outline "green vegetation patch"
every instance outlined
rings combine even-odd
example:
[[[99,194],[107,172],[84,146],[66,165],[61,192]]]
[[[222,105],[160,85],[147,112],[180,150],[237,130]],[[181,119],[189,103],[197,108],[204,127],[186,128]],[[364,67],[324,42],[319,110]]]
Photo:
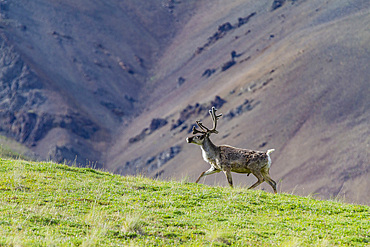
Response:
[[[273,194],[258,190],[234,189],[183,182],[163,182],[142,177],[120,176],[87,168],[79,168],[51,163],[0,159],[0,245],[55,246],[128,246],[176,245],[189,246],[272,246],[368,246],[370,242],[370,210],[368,206],[354,205],[330,201],[323,201],[286,194]]]
[[[31,160],[35,158],[30,156],[32,156],[32,155],[30,150],[26,147],[19,143],[4,136],[0,135],[0,157],[5,158],[16,159]]]

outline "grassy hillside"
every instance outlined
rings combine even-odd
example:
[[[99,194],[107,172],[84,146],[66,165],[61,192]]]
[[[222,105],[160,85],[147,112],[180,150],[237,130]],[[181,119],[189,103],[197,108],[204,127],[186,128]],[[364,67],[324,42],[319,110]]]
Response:
[[[233,189],[220,187],[213,187],[185,182],[163,182],[140,177],[124,177],[87,168],[78,168],[52,163],[36,163],[19,160],[0,159],[0,245],[27,245],[62,246],[79,245],[83,246],[156,245],[201,245],[212,246],[233,245],[238,246],[255,245],[300,246],[312,245],[319,246],[367,246],[370,241],[370,207],[331,201],[320,201],[312,198],[281,194],[276,195],[259,190],[248,191],[244,188]]]
[[[36,158],[35,154],[31,152],[28,148],[21,144],[4,136],[0,135],[0,157],[5,158],[15,159],[32,160],[36,160]]]

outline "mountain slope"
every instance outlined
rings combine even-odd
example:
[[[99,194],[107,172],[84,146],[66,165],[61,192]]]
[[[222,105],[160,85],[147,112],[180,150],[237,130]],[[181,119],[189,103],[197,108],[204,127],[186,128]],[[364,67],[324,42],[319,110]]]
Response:
[[[84,166],[88,161],[102,163],[101,154],[114,137],[117,128],[140,111],[143,102],[139,102],[140,92],[149,76],[149,71],[159,55],[169,42],[183,19],[189,14],[188,8],[196,5],[194,1],[189,1],[187,6],[175,4],[165,4],[160,0],[147,3],[132,1],[117,1],[93,2],[85,0],[77,1],[18,1],[1,1],[1,81],[2,85],[1,106],[1,132],[29,146],[42,159],[52,159],[60,162],[76,160]]]
[[[159,245],[184,245],[188,246],[211,245],[236,246],[277,245],[285,246],[289,245],[366,246],[370,240],[370,225],[369,220],[370,210],[368,206],[353,205],[332,201],[319,201],[314,199],[286,194],[273,194],[261,191],[249,191],[219,187],[211,187],[184,182],[168,182],[152,180],[147,178],[128,176],[124,177],[87,168],[79,168],[45,162],[35,163],[18,160],[8,160],[0,159],[0,195],[2,199],[0,206],[0,244],[5,245],[56,245],[60,246],[81,245],[115,246],[120,245],[148,246]]]
[[[350,201],[369,203],[370,195],[367,189],[369,185],[369,106],[369,33],[367,29],[369,22],[369,4],[363,1],[347,2],[330,1],[324,4],[319,1],[300,1],[288,2],[280,8],[273,10],[269,8],[269,1],[250,2],[246,1],[206,5],[187,24],[161,59],[156,73],[161,83],[154,82],[158,89],[153,92],[153,103],[144,115],[139,116],[134,123],[108,153],[108,167],[124,174],[138,171],[155,176],[182,178],[189,176],[192,180],[209,167],[202,159],[199,148],[185,143],[185,139],[196,120],[201,119],[210,125],[210,119],[207,113],[217,95],[227,102],[219,105],[219,111],[225,114],[219,122],[219,135],[211,138],[217,144],[225,144],[253,149],[277,149],[272,155],[273,163],[271,171],[273,179],[280,180],[280,189],[306,195],[312,193],[325,198],[341,196]],[[227,185],[223,173],[204,178],[204,183]],[[169,123],[159,130],[151,131],[149,125],[160,116]],[[238,184],[245,186],[254,182],[255,178],[235,174]],[[232,51],[237,53],[234,66],[224,70],[223,66],[232,60]],[[139,133],[139,141],[132,143],[127,141]],[[247,18],[248,22],[239,27],[239,20]],[[178,86],[180,77],[186,82]],[[232,26],[228,31],[228,23]]]
[[[0,5],[1,12],[0,33],[0,133],[27,146],[38,158],[85,165],[90,163],[121,174],[141,173],[154,177],[181,179],[188,176],[192,181],[209,166],[202,160],[199,148],[184,142],[196,120],[201,119],[206,125],[211,124],[207,111],[215,105],[224,115],[219,124],[220,134],[211,137],[215,143],[260,150],[275,148],[271,173],[281,191],[288,191],[303,195],[314,194],[322,198],[345,197],[347,201],[368,204],[370,200],[369,180],[369,94],[369,17],[370,3],[365,0],[348,1],[344,0],[314,1],[299,0],[225,1],[204,0],[200,1],[121,1],[113,0],[102,2],[84,0],[74,1],[11,1],[1,0]],[[204,178],[203,183],[227,185],[222,173]],[[248,186],[256,178],[233,174],[238,186]]]

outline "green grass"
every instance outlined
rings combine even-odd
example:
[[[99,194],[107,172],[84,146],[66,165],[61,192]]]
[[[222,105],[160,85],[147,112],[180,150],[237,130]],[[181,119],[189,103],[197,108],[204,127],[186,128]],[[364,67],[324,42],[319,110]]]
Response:
[[[210,246],[370,246],[370,207],[330,201],[323,201],[286,194],[273,194],[259,190],[234,189],[183,182],[166,182],[131,176],[124,177],[87,168],[77,168],[59,164],[0,159],[0,246],[153,246],[157,245]]]
[[[7,158],[16,159],[20,158],[22,159],[29,160],[29,158],[3,145],[0,145],[0,157]]]
[[[31,154],[27,147],[24,146],[15,141],[4,136],[0,135],[0,157],[4,158],[19,159],[19,158],[25,160],[34,160],[33,158],[26,155],[27,153]]]

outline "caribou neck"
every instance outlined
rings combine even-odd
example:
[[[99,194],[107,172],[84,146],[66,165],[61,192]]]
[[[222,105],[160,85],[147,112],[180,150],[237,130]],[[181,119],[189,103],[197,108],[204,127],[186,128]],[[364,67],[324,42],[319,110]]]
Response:
[[[201,148],[204,154],[206,154],[208,160],[209,159],[215,160],[216,157],[217,159],[217,154],[219,154],[219,147],[212,143],[212,142],[209,137],[210,136],[206,136],[202,145],[201,144]]]

